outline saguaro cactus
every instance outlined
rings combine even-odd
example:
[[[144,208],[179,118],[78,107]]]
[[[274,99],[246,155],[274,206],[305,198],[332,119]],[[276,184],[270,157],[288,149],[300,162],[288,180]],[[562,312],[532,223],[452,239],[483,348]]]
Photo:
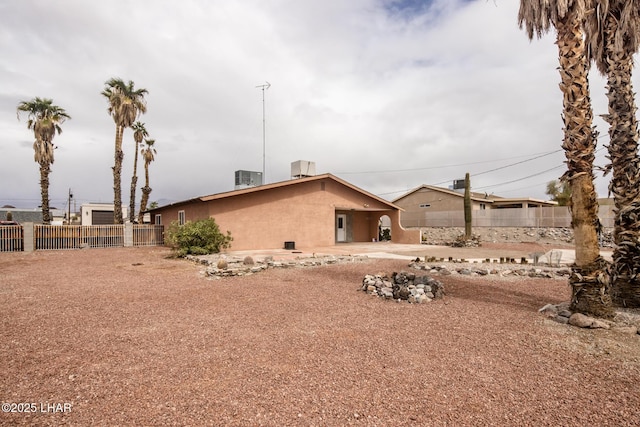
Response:
[[[470,240],[472,235],[472,210],[470,190],[470,174],[466,172],[465,179],[464,206],[465,232],[465,240]]]

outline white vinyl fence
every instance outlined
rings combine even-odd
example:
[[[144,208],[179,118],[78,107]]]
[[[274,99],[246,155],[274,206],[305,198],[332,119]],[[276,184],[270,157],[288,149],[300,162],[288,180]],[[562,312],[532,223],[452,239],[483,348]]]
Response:
[[[0,252],[19,251],[23,251],[23,229],[21,225],[0,225]]]
[[[472,227],[528,227],[567,228],[571,227],[571,213],[567,207],[534,207],[526,208],[472,210]],[[404,228],[419,227],[464,227],[464,213],[461,209],[454,211],[448,211],[422,212],[417,215],[413,212],[403,212],[401,216],[401,223]],[[599,218],[603,227],[608,228],[614,226],[614,219],[611,207],[607,205],[599,207]]]
[[[0,226],[0,252],[9,251],[58,250],[76,249],[89,247],[96,248],[138,246],[164,246],[164,227],[160,225],[137,225],[133,224],[89,226],[71,225],[46,225],[27,223],[22,225]]]
[[[124,227],[120,225],[87,226],[61,225],[35,225],[34,233],[36,250],[49,250],[78,249],[84,247],[100,248],[111,247],[124,247]]]

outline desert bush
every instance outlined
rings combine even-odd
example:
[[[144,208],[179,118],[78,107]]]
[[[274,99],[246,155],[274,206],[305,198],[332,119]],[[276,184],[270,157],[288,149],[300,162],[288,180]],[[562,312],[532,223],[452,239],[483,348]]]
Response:
[[[185,256],[189,254],[196,255],[204,255],[214,253],[219,253],[221,249],[229,248],[233,239],[229,231],[225,235],[220,231],[219,227],[213,218],[208,219],[195,221],[194,222],[188,221],[182,225],[175,221],[171,223],[167,231],[166,240],[169,245],[176,251],[178,256]]]

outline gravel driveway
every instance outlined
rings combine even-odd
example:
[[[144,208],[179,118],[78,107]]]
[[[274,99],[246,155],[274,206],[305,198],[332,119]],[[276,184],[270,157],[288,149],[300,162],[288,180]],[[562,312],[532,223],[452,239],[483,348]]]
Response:
[[[379,260],[309,268],[274,269],[250,276],[210,280],[201,275],[202,265],[169,258],[166,248],[122,248],[0,254],[0,400],[3,404],[0,425],[199,425],[222,426],[515,426],[632,426],[640,421],[640,337],[609,330],[583,330],[549,321],[536,312],[542,305],[564,301],[570,296],[566,279],[544,279],[446,276],[436,278],[445,284],[446,298],[418,306],[379,299],[358,290],[365,274],[407,270],[406,260]]]

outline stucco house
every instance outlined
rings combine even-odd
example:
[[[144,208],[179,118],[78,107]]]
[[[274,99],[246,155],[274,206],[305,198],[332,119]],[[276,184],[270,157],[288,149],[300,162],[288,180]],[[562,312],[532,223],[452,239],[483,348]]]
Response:
[[[149,210],[152,223],[168,225],[175,220],[181,223],[214,217],[222,232],[230,231],[233,238],[232,250],[291,248],[301,248],[319,246],[330,246],[344,242],[371,242],[378,239],[379,229],[385,216],[389,219],[392,242],[420,244],[420,230],[405,230],[400,224],[401,207],[365,191],[331,174],[322,174],[205,196],[179,202]]]
[[[114,225],[114,204],[104,203],[82,203],[80,212],[81,222],[82,226],[101,225]],[[128,222],[129,206],[122,206],[122,215],[126,222]]]
[[[403,209],[402,222],[403,227],[414,227],[435,225],[427,218],[432,218],[434,213],[448,213],[457,212],[462,215],[464,207],[464,190],[456,190],[427,185],[422,185],[393,200],[393,204]],[[541,200],[532,198],[507,198],[485,193],[471,192],[472,211],[504,209],[544,208],[557,206],[557,202]]]

